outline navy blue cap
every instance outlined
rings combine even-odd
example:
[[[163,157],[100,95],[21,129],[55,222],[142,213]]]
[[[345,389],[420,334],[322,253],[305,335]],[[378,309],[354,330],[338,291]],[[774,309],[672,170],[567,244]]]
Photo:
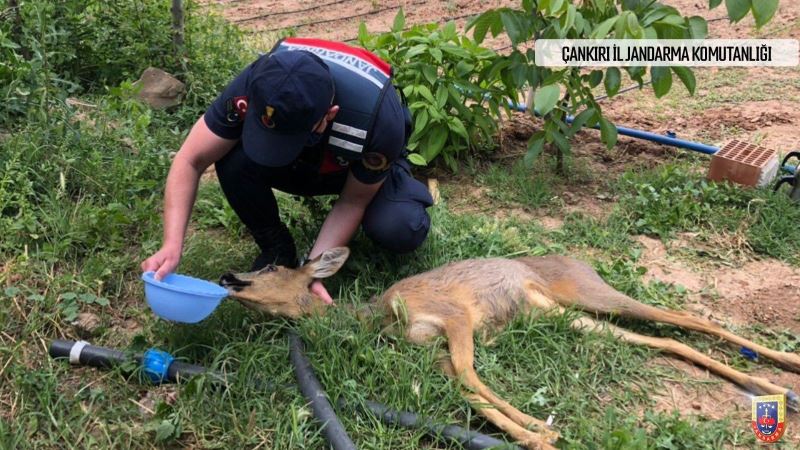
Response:
[[[322,118],[331,106],[334,94],[334,82],[327,66],[318,56],[306,51],[286,51],[272,54],[257,61],[247,88],[249,103],[242,134],[242,143],[245,154],[259,164],[272,167],[280,167],[288,165],[300,154],[314,127]]]

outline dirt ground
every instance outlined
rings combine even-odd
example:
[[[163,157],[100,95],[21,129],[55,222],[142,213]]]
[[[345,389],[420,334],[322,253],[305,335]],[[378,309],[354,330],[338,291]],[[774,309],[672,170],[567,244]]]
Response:
[[[673,93],[658,101],[649,89],[635,91],[602,103],[606,115],[616,124],[661,133],[672,130],[681,138],[719,145],[733,138],[766,146],[785,153],[800,146],[800,69],[766,68],[749,70],[698,69],[698,93],[693,97]],[[688,233],[668,245],[644,236],[637,238],[645,252],[640,263],[649,269],[646,278],[683,285],[689,292],[689,309],[717,321],[733,326],[767,325],[800,334],[800,270],[774,260],[756,260],[746,254],[736,254],[729,266],[710,267],[680,256],[688,249],[714,248],[715,243],[700,242]],[[298,36],[343,40],[355,39],[360,21],[371,31],[388,31],[399,5],[404,7],[407,24],[456,19],[461,28],[469,16],[493,7],[518,5],[516,0],[450,0],[430,1],[408,0],[323,0],[319,3],[301,0],[208,0],[221,7],[225,17],[255,34],[270,33],[282,28],[294,28]],[[574,139],[573,150],[577,164],[589,169],[597,183],[581,186],[581,192],[560,192],[565,201],[561,216],[574,210],[601,218],[610,210],[601,182],[633,165],[644,168],[652,167],[682,154],[681,150],[623,137],[612,151],[606,150],[595,131],[583,131]],[[750,400],[742,391],[696,367],[672,358],[659,358],[655,363],[677,368],[693,380],[710,382],[689,384],[666,380],[667,391],[655,394],[661,409],[718,418],[729,415],[749,428]],[[708,12],[706,0],[665,0],[687,15],[699,15],[709,19],[709,38],[800,38],[800,2],[783,0],[774,20],[761,30],[755,32],[752,16],[737,24],[727,23],[723,6]],[[497,158],[518,157],[525,151],[527,140],[539,124],[525,114],[515,114],[504,124]],[[472,205],[487,204],[484,188],[457,177],[448,181],[461,187],[452,190],[458,198],[450,202],[468,211]],[[563,222],[561,217],[520,208],[505,214],[535,219],[546,229],[558,229]],[[774,370],[766,365],[754,373],[800,390],[800,376]],[[788,437],[800,442],[800,419],[791,414]],[[500,37],[484,44],[499,50],[508,43]],[[672,91],[685,91],[677,80]],[[732,242],[720,242],[723,248],[733,246]]]

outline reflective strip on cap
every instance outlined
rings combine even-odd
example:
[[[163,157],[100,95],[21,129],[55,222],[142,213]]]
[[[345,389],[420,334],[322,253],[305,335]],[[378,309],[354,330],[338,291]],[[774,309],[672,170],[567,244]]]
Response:
[[[348,150],[359,153],[361,153],[363,149],[363,145],[356,144],[348,141],[331,136],[328,141],[329,144]]]
[[[340,133],[345,134],[356,137],[361,139],[365,139],[367,135],[367,130],[360,129],[337,122],[333,122],[332,126],[332,130]]]

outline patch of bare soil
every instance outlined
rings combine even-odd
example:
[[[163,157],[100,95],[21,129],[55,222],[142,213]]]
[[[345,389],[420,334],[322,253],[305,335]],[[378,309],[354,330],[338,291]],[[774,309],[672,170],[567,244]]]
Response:
[[[706,286],[702,275],[697,272],[683,262],[675,259],[669,255],[666,247],[662,241],[645,236],[637,236],[635,240],[643,247],[643,252],[639,260],[639,264],[647,268],[647,273],[643,276],[645,281],[657,280],[669,284],[680,285],[684,287],[691,293],[696,293],[702,291]]]
[[[264,0],[252,0],[230,1],[217,0],[205,3],[221,5],[226,18],[252,33],[272,32],[284,29],[294,29],[297,36],[319,38],[342,41],[354,40],[357,36],[359,25],[363,20],[370,32],[383,32],[388,31],[399,8],[403,8],[407,25],[454,20],[459,28],[463,28],[468,18],[487,9],[505,6],[515,6],[518,2],[511,0],[448,0],[444,1],[406,0],[323,0],[316,2],[297,0],[284,0],[279,2]]]
[[[714,375],[704,369],[682,360],[665,357],[653,359],[652,364],[673,368],[688,375],[694,382],[690,383],[669,379],[663,381],[663,389],[653,393],[652,398],[656,402],[655,409],[667,413],[677,410],[684,418],[696,415],[715,420],[730,418],[735,425],[739,425],[746,430],[750,430],[752,395],[740,389],[736,385]],[[752,375],[766,378],[777,385],[796,388],[800,386],[800,375],[789,372],[764,368],[753,372]],[[800,443],[800,415],[787,411],[786,419],[787,427],[782,442]]]
[[[800,334],[800,270],[774,260],[745,261],[736,267],[721,267],[713,270],[695,265],[673,255],[671,250],[693,244],[692,236],[684,236],[668,248],[661,241],[644,236],[637,236],[637,240],[644,250],[639,263],[648,269],[645,279],[683,285],[689,292],[690,303],[686,309],[698,315],[723,325],[765,325],[772,329],[787,329]],[[749,429],[751,396],[735,385],[699,367],[679,359],[664,357],[655,359],[652,363],[672,367],[684,373],[695,382],[689,383],[678,380],[664,380],[664,389],[653,394],[657,410],[668,412],[676,409],[684,416],[699,415],[713,419],[729,417]],[[774,383],[798,391],[800,387],[800,374],[777,369],[766,359],[752,375],[766,378]],[[800,442],[800,418],[795,414],[787,414],[788,432],[783,439],[789,442]]]
[[[800,113],[795,104],[788,102],[771,100],[773,101],[747,102],[735,108],[726,107],[706,109],[700,117],[696,118],[699,124],[706,124],[712,138],[721,139],[721,130],[736,128],[754,137],[756,133],[760,135],[760,144],[772,149],[790,149],[797,148],[800,143],[800,137],[797,132],[797,126],[800,122]]]
[[[766,325],[778,329],[787,329],[800,333],[800,284],[800,270],[777,260],[764,260],[746,261],[734,267],[724,266],[714,269],[692,265],[683,259],[675,257],[661,241],[644,236],[639,236],[635,239],[641,244],[644,250],[639,263],[648,269],[644,280],[657,280],[670,284],[683,285],[689,292],[690,301],[700,304],[694,308],[711,314],[713,319],[738,325]]]

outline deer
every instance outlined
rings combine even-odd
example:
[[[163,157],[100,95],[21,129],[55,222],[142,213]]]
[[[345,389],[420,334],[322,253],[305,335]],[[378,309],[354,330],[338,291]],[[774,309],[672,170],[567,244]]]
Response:
[[[586,333],[609,333],[615,338],[627,343],[646,346],[679,356],[728,380],[757,395],[784,394],[791,409],[800,410],[800,397],[790,389],[774,384],[765,378],[749,375],[734,369],[674,339],[647,336],[630,331],[603,320],[600,316],[614,316],[668,324],[711,335],[735,345],[749,349],[790,371],[800,372],[800,355],[770,349],[732,333],[710,320],[682,311],[663,309],[641,303],[609,286],[588,263],[567,256],[550,255],[537,257],[501,258],[477,258],[453,262],[398,281],[360,310],[369,317],[378,317],[385,333],[398,333],[413,344],[429,345],[441,337],[446,340],[447,355],[442,362],[443,372],[459,380],[463,395],[481,416],[526,448],[552,450],[560,435],[546,422],[523,413],[497,395],[481,381],[474,367],[474,334],[497,332],[518,315],[536,312],[547,314],[563,314],[569,310],[576,310],[582,314],[570,322],[571,328]],[[248,307],[273,315],[294,318],[324,313],[328,306],[308,288],[314,280],[330,277],[343,266],[349,255],[348,247],[337,247],[324,252],[319,257],[296,269],[270,265],[259,271],[239,274],[227,273],[219,280],[232,296]]]

